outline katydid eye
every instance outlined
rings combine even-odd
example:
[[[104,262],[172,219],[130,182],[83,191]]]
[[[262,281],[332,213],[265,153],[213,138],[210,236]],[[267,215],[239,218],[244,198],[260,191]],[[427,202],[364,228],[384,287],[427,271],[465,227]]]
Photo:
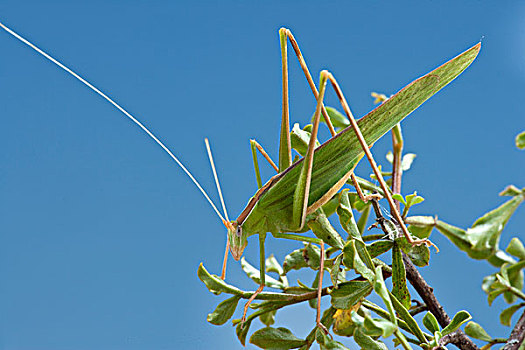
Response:
[[[236,232],[237,237],[241,237],[242,231],[242,227],[240,226],[238,226]]]

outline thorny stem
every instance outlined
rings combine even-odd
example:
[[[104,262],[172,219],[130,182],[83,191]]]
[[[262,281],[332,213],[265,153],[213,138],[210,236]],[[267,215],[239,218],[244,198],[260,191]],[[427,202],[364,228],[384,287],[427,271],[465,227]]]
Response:
[[[507,341],[505,347],[504,345],[503,350],[515,350],[519,349],[525,338],[525,311],[524,311],[514,327]]]

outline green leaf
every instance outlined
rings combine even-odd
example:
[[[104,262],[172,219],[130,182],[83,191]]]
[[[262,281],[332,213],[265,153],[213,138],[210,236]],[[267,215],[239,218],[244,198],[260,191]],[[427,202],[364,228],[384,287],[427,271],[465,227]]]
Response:
[[[290,270],[295,269],[293,270],[298,270],[302,268],[308,267],[308,265],[303,255],[304,251],[304,248],[302,249],[295,250],[286,256],[283,265],[283,269],[285,274],[289,272]]]
[[[507,291],[507,288],[498,288],[488,293],[488,302],[489,306],[491,306],[494,300],[500,295],[506,291]]]
[[[473,338],[488,342],[490,342],[492,339],[484,329],[477,323],[473,321],[470,321],[466,326],[464,330],[467,335]]]
[[[320,350],[349,350],[349,349],[339,342],[336,341],[327,336],[321,329],[317,329],[316,335],[316,339],[320,346]]]
[[[307,221],[307,225],[313,232],[317,237],[323,240],[323,242],[335,248],[342,249],[344,245],[344,241],[340,235],[331,224],[326,215],[319,208]]]
[[[316,246],[311,244],[307,244],[304,250],[303,256],[306,261],[308,266],[314,270],[318,270],[320,267],[320,248]]]
[[[392,195],[392,198],[404,204],[405,206],[406,204],[406,202],[404,198],[401,194],[397,194],[397,193]]]
[[[326,110],[334,128],[338,129],[342,129],[345,128],[350,125],[350,122],[346,116],[341,113],[336,109],[332,107],[326,107]],[[325,116],[320,116],[322,117],[322,121],[325,122],[324,117]]]
[[[244,256],[241,260],[241,266],[243,270],[247,275],[248,277],[252,279],[255,283],[260,284],[260,271],[247,262]],[[284,289],[287,287],[282,282],[277,280],[270,276],[265,274],[265,286],[272,288],[280,289]]]
[[[350,241],[345,244],[345,245],[343,249],[343,265],[349,269],[354,269],[354,265],[355,255],[357,255],[356,249],[355,248],[355,244],[351,244],[354,242]]]
[[[441,332],[443,336],[444,336],[453,332],[457,330],[462,324],[466,322],[472,318],[470,314],[467,311],[461,310],[454,316],[452,320]]]
[[[233,315],[240,299],[240,296],[234,296],[225,300],[218,305],[214,312],[207,315],[207,321],[215,325],[221,325],[227,322]]]
[[[223,292],[231,294],[240,295],[242,294],[242,291],[235,287],[230,285],[225,282],[219,277],[215,275],[211,275],[204,267],[201,262],[198,269],[198,276],[201,281],[205,284],[208,289],[212,292],[220,293]]]
[[[333,286],[334,285],[336,289],[339,283],[339,282],[344,282],[344,272],[343,270],[342,272],[340,267],[342,262],[343,257],[342,253],[335,258],[335,259],[330,271],[330,275]],[[343,277],[341,281],[341,276]]]
[[[361,259],[356,249],[357,241],[353,240],[349,240],[346,244],[343,250],[343,262],[345,266],[351,269],[355,269],[356,272],[360,274],[370,282],[374,282],[374,272],[368,268],[365,264]]]
[[[368,269],[373,269],[374,265],[371,258],[366,246],[362,239],[360,231],[354,219],[350,202],[349,193],[347,189],[343,189],[339,194],[339,205],[337,211],[340,218],[340,222],[343,229],[348,232],[351,239],[355,245],[355,249],[358,255],[358,258],[365,264]]]
[[[476,220],[472,227],[467,230],[466,235],[472,246],[469,256],[476,259],[483,259],[487,258],[495,252],[498,248],[499,237],[505,225],[514,212],[524,199],[525,195],[520,195],[514,197],[495,209],[487,213],[480,218]]]
[[[433,227],[431,226],[426,226],[422,227],[411,225],[408,228],[409,232],[414,236],[420,239],[425,239],[429,237],[432,231]]]
[[[265,264],[266,266],[266,272],[274,272],[280,275],[282,275],[284,272],[283,268],[281,266],[272,253],[266,260]]]
[[[270,326],[275,323],[275,317],[277,310],[273,310],[260,315],[259,318],[261,321],[265,326]]]
[[[499,249],[493,254],[487,260],[490,264],[497,267],[501,267],[503,264],[507,263],[512,264],[516,262],[511,256],[507,254],[503,251]]]
[[[300,154],[304,157],[306,153],[308,146],[310,138],[311,132],[307,131],[311,125],[308,125],[301,129],[298,123],[295,123],[290,134],[291,144],[292,148],[296,150]],[[319,141],[316,141],[316,147],[320,146]]]
[[[515,238],[512,238],[507,248],[506,247],[506,252],[516,257],[521,260],[525,260],[525,248],[522,242],[517,237],[513,237]]]
[[[339,309],[350,309],[365,297],[371,293],[372,289],[372,285],[367,281],[351,281],[344,283],[340,284],[338,289],[333,290],[331,293],[331,303],[334,308]]]
[[[339,204],[337,210],[336,210],[339,217],[340,223],[342,227],[349,235],[355,239],[361,239],[361,235],[354,218],[351,205],[349,196],[348,189],[344,189],[338,194]]]
[[[335,195],[332,199],[322,206],[322,210],[325,214],[328,218],[329,217],[336,212],[336,210],[339,204],[338,198]]]
[[[511,286],[518,290],[522,290],[524,285],[524,275],[522,270],[525,266],[525,260],[520,260],[519,262],[512,264],[503,264],[500,271],[505,273],[509,282],[510,286]],[[504,293],[504,297],[506,302],[510,304],[515,302],[517,298],[515,294],[510,291]]]
[[[404,262],[403,264],[402,252],[398,244],[394,242],[394,246],[392,252],[392,281],[393,285],[392,290],[392,294],[402,303],[405,308],[409,309],[411,301],[410,294],[407,286],[406,279],[406,272]]]
[[[485,277],[484,278],[482,282],[482,290],[487,294],[494,290],[493,285],[496,280],[495,274],[492,274]]]
[[[451,225],[439,220],[436,220],[436,228],[460,249],[468,253],[472,246],[471,242],[467,239],[466,231],[457,227]]]
[[[498,194],[501,196],[515,196],[519,195],[524,191],[522,190],[513,185],[509,185],[500,193]]]
[[[410,169],[414,159],[416,158],[416,154],[411,153],[407,153],[403,156],[401,164],[402,171],[407,171]]]
[[[394,243],[393,241],[389,240],[378,240],[366,246],[368,251],[369,251],[371,257],[374,258],[388,251],[393,247]]]
[[[436,223],[436,218],[431,216],[410,216],[405,219],[406,223],[412,226],[423,227],[433,227]]]
[[[408,242],[405,237],[401,237],[397,239],[396,238],[396,242],[400,247],[403,251],[411,260],[416,266],[421,267],[428,266],[430,257],[430,252],[429,248],[425,245],[413,245]]]
[[[524,149],[525,147],[525,131],[522,132],[516,136],[515,143],[517,148],[518,147],[520,149]]]
[[[500,320],[501,324],[511,327],[511,319],[515,312],[525,305],[525,303],[519,303],[521,304],[517,304],[513,305],[501,312],[500,316]]]
[[[427,342],[426,338],[423,332],[413,317],[408,311],[394,295],[390,293],[390,297],[395,310],[399,316],[407,325],[410,329],[412,334],[416,336],[419,341],[426,344]]]
[[[297,348],[305,344],[306,341],[297,337],[293,335],[291,331],[287,329],[282,327],[276,328],[269,327],[265,327],[256,331],[250,338],[250,343],[264,349],[290,349]]]
[[[397,326],[391,322],[385,319],[372,319],[368,313],[365,315],[363,324],[364,328],[363,332],[367,335],[374,337],[381,336],[385,338],[390,337],[394,333],[397,328]]]
[[[239,340],[243,346],[245,346],[247,334],[251,325],[252,319],[248,319],[243,323],[238,323],[236,327],[236,334]]]
[[[438,322],[434,315],[429,311],[428,311],[423,318],[422,322],[426,329],[430,331],[433,334],[440,331],[439,323]]]
[[[372,206],[369,202],[368,205],[364,207],[362,212],[357,222],[357,226],[360,234],[363,235],[364,231],[365,231],[368,220],[371,210]]]
[[[374,291],[381,297],[389,313],[391,322],[397,325],[397,321],[392,303],[388,290],[383,279],[382,270],[381,266],[377,266],[375,270],[375,281],[373,284]]]
[[[362,348],[360,349],[369,350],[388,350],[388,349],[384,343],[375,340],[369,336],[363,333],[363,331],[358,328],[357,328],[354,333],[354,339],[357,344]]]
[[[424,198],[420,196],[417,195],[417,191],[412,194],[407,196],[406,199],[406,205],[409,207],[420,203],[424,201]]]

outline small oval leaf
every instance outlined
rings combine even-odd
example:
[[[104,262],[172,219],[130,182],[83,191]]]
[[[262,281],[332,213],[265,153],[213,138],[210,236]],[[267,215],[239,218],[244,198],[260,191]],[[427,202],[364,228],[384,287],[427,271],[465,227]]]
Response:
[[[439,332],[440,329],[439,324],[437,320],[433,314],[430,311],[426,313],[426,314],[423,318],[422,322],[426,329],[430,331],[432,333]]]
[[[466,311],[462,310],[455,315],[449,325],[446,326],[441,332],[443,336],[444,336],[453,332],[457,330],[462,324],[466,322],[472,318],[470,314]]]
[[[500,317],[500,323],[506,326],[511,326],[511,319],[515,312],[525,305],[525,303],[521,303],[519,304],[515,304],[501,312]]]
[[[492,339],[484,329],[477,323],[473,321],[470,321],[466,326],[464,330],[467,335],[473,338],[488,342],[490,342]]]

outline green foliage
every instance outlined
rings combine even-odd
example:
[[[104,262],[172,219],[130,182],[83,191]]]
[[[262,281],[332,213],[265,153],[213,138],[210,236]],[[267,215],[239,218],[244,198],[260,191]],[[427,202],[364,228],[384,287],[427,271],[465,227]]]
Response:
[[[389,234],[379,235],[369,243],[365,243],[362,235],[364,231],[363,217],[368,218],[372,205],[361,201],[356,194],[346,189],[338,193],[330,202],[332,209],[328,213],[337,215],[341,227],[348,237],[345,242],[328,220],[318,223],[328,231],[334,244],[330,251],[333,257],[325,256],[325,272],[330,275],[332,287],[327,290],[331,306],[324,312],[323,323],[340,337],[351,337],[363,349],[387,349],[381,338],[394,337],[394,342],[408,350],[408,339],[424,349],[436,347],[446,335],[454,332],[472,318],[467,311],[459,311],[447,326],[442,329],[433,313],[427,312],[421,322],[429,333],[425,333],[411,313],[411,301],[403,255],[407,256],[418,267],[429,265],[430,251],[426,245],[412,245],[402,236],[394,223],[383,218]],[[525,307],[525,295],[523,291],[523,269],[525,265],[525,247],[519,238],[513,237],[505,250],[499,249],[499,239],[507,222],[525,198],[525,191],[509,185],[501,194],[512,197],[497,208],[488,212],[476,220],[472,226],[466,230],[453,226],[432,216],[407,216],[409,208],[424,201],[415,193],[406,196],[394,195],[404,207],[403,213],[414,237],[427,238],[435,228],[472,258],[483,259],[500,269],[483,280],[482,289],[487,293],[489,305],[501,294],[510,306],[499,315],[502,325],[511,326],[513,315]],[[264,302],[250,305],[255,311],[249,315],[244,323],[239,320],[233,320],[239,340],[244,345],[253,319],[258,318],[266,327],[255,331],[250,338],[250,343],[265,349],[309,349],[315,341],[323,349],[348,349],[342,342],[331,338],[316,326],[305,340],[298,338],[287,328],[272,328],[280,308],[307,300],[312,307],[316,308],[318,275],[321,264],[321,251],[317,245],[305,242],[303,247],[292,251],[285,256],[282,266],[273,255],[266,259],[265,286],[282,291],[278,293],[262,293],[257,297]],[[252,293],[242,291],[211,274],[201,265],[197,273],[208,289],[216,294],[225,293],[233,295],[220,303],[212,314],[208,314],[208,322],[217,325],[225,324],[233,315],[240,299],[247,299]],[[467,336],[487,342],[488,346],[505,340],[491,338],[479,324],[471,321],[465,328]],[[300,269],[315,271],[315,277],[311,288],[297,280],[297,285],[289,285],[287,274]],[[243,258],[240,263],[247,276],[256,283],[260,282],[260,272]],[[386,310],[366,300],[372,293],[380,297]],[[377,259],[390,251],[392,255],[391,267]],[[392,279],[392,289],[387,288],[384,277]],[[308,131],[295,128],[297,134]],[[361,215],[356,223],[356,212]]]
[[[321,257],[321,250],[315,239],[305,238],[303,245],[285,254],[282,266],[273,254],[265,260],[265,286],[274,290],[260,292],[252,304],[244,322],[239,319],[232,320],[239,341],[244,345],[254,319],[259,319],[264,326],[254,331],[249,340],[251,344],[264,349],[309,349],[317,343],[321,349],[348,349],[345,338],[352,338],[362,349],[386,350],[385,339],[392,338],[395,344],[407,350],[416,346],[425,350],[441,347],[446,340],[468,322],[464,329],[468,336],[487,343],[485,349],[497,343],[506,342],[501,338],[493,338],[478,324],[472,321],[468,311],[462,310],[456,313],[448,325],[438,323],[442,319],[425,307],[422,296],[409,289],[410,268],[429,266],[431,252],[426,244],[411,244],[403,234],[398,224],[385,214],[376,200],[362,201],[357,193],[345,188],[336,193],[323,207],[309,216],[308,226],[316,237],[327,243],[325,256]],[[437,215],[408,216],[410,209],[416,205],[424,209],[424,199],[415,192],[407,195],[394,194],[393,198],[400,203],[403,217],[414,239],[427,239],[435,229],[471,258],[488,261],[487,268],[496,268],[484,278],[481,287],[486,293],[489,305],[501,295],[509,306],[499,315],[502,325],[512,326],[513,316],[525,308],[524,278],[525,248],[520,239],[513,237],[505,250],[500,249],[499,244],[505,226],[525,198],[525,190],[511,185],[502,192],[501,196],[510,196],[507,201],[475,220],[471,227],[464,229],[437,219]],[[330,284],[322,289],[322,295],[330,301],[321,318],[321,324],[328,330],[328,334],[312,320],[312,330],[303,340],[287,328],[272,326],[280,323],[278,310],[301,303],[317,308],[319,276],[321,272],[329,275]],[[242,316],[241,299],[249,299],[253,292],[242,290],[209,273],[201,264],[197,275],[213,294],[230,293],[208,316],[208,321],[215,325],[225,324],[236,312]],[[311,134],[311,124],[301,128],[296,123],[290,135],[293,149],[304,157]],[[413,168],[415,153],[399,153],[399,145],[393,144],[394,153],[387,153],[387,160],[404,172]],[[328,116],[337,131],[350,126],[348,118],[334,108],[327,107]],[[242,258],[241,266],[248,278],[258,285],[261,277],[260,271]],[[385,195],[382,189],[366,179],[356,178],[366,195],[376,194]],[[376,213],[374,231],[369,234],[367,226],[372,213]],[[516,144],[524,148],[523,132],[516,139]],[[303,282],[291,278],[300,269]],[[378,101],[389,101],[385,95],[374,94]],[[382,171],[385,177],[390,177],[394,171]],[[398,125],[395,136],[400,137],[401,129]],[[372,302],[371,298],[379,300],[380,306]],[[415,316],[424,311],[424,317]]]

